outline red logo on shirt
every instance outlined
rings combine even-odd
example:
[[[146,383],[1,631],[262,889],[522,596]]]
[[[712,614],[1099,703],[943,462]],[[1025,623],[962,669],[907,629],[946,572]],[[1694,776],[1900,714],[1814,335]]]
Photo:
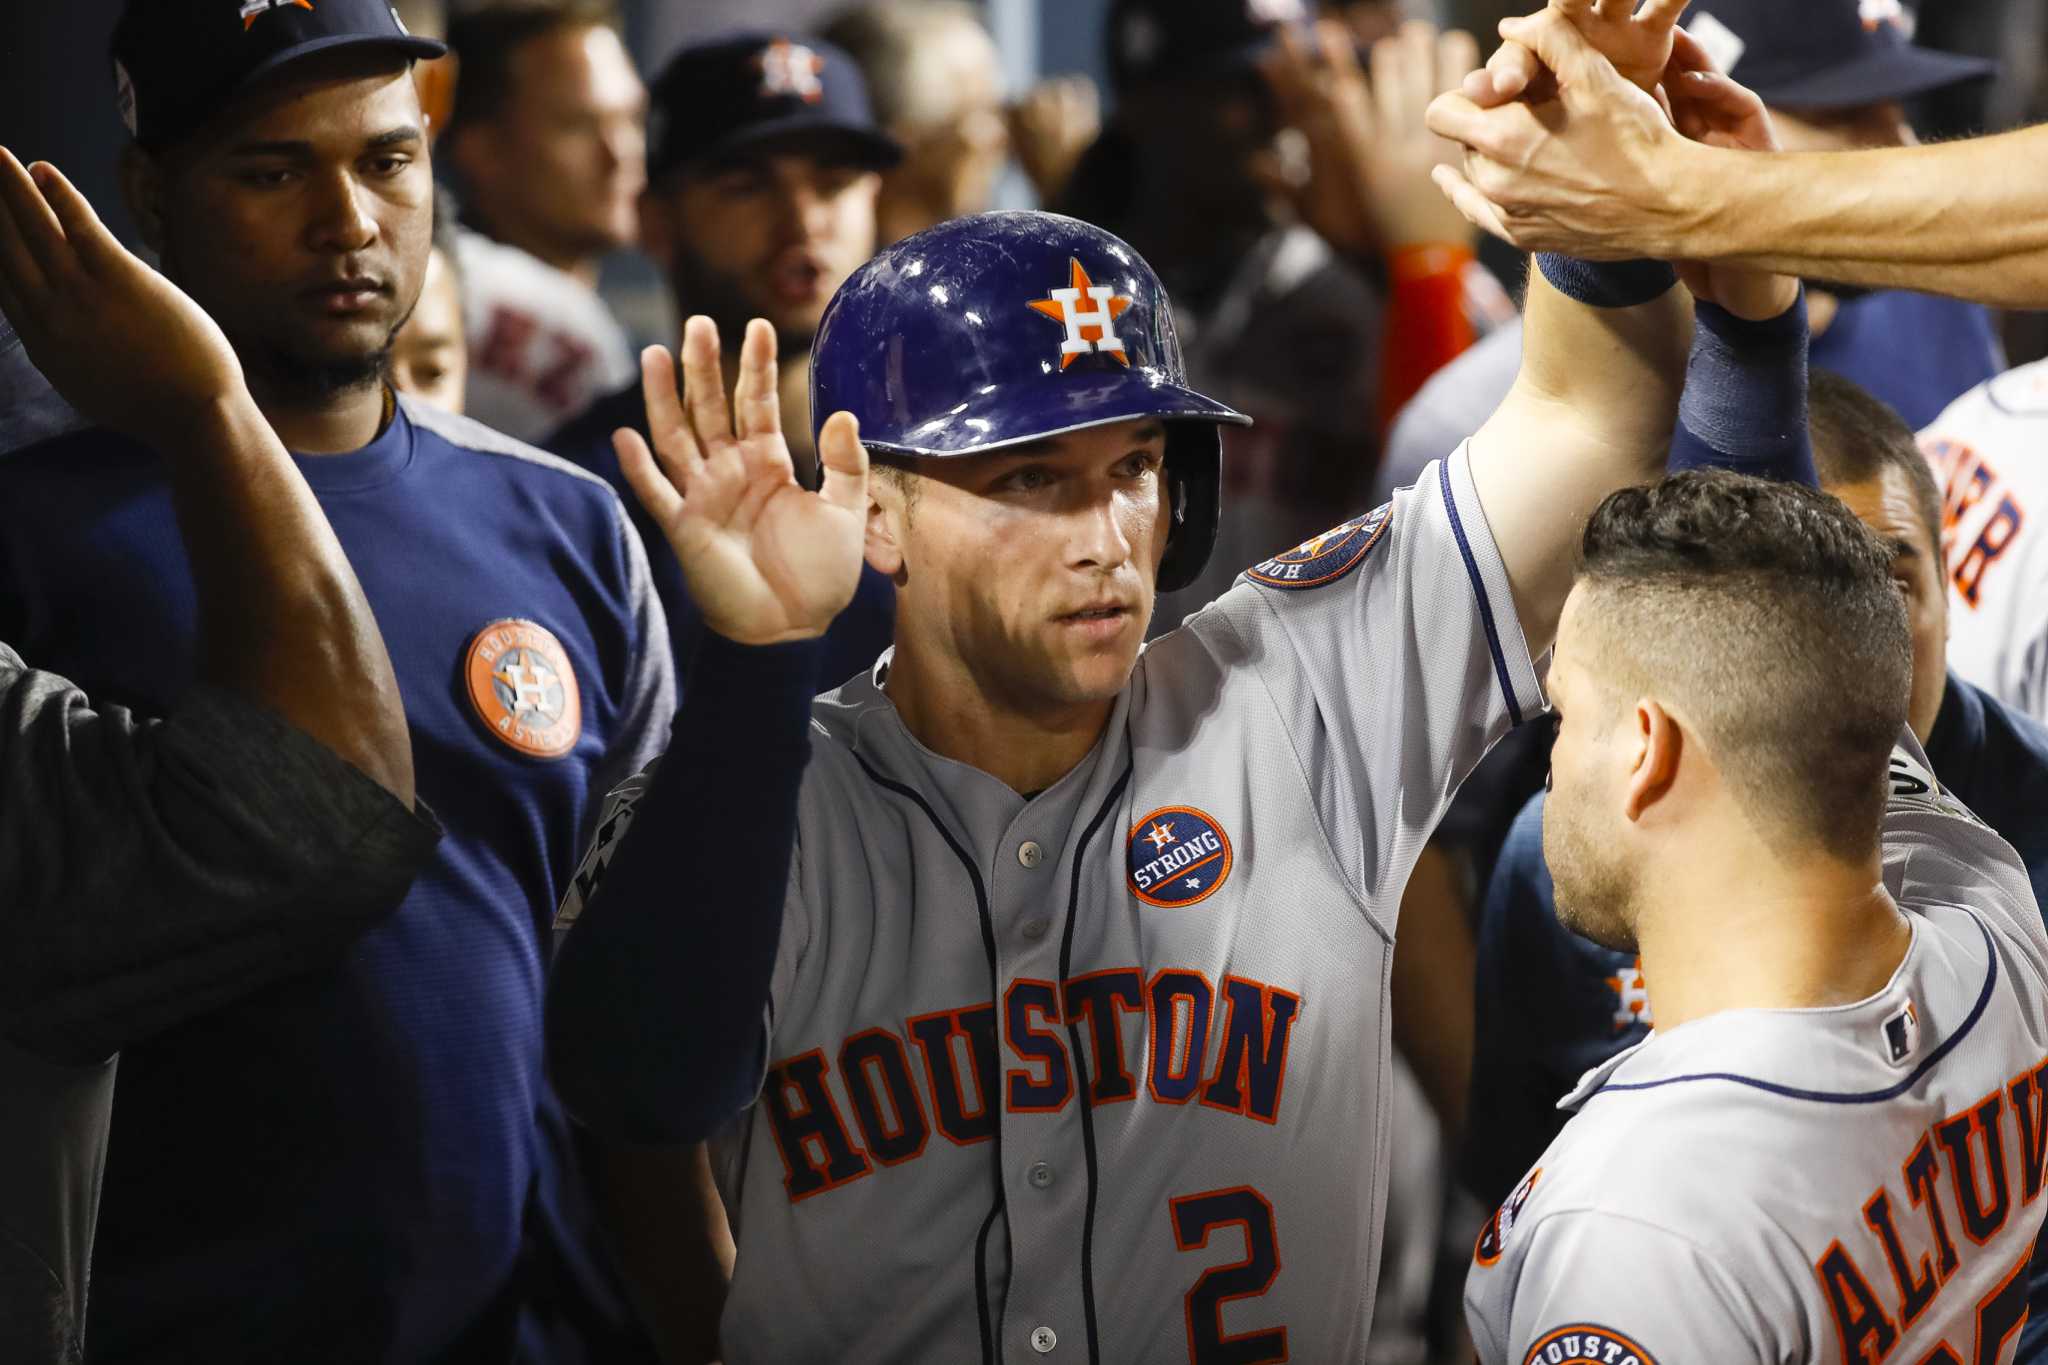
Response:
[[[535,758],[557,758],[571,751],[581,734],[580,691],[567,653],[553,634],[534,622],[507,618],[483,626],[469,645],[461,671],[476,716],[493,735],[518,753]]]

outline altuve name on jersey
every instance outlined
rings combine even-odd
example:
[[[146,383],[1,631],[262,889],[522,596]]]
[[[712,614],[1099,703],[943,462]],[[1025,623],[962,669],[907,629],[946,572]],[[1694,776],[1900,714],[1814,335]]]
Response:
[[[786,1193],[797,1202],[921,1157],[934,1133],[958,1147],[987,1141],[996,1134],[995,1096],[1008,1113],[1053,1114],[1076,1102],[1076,1076],[1083,1077],[1092,1107],[1141,1099],[1164,1105],[1196,1104],[1270,1124],[1278,1122],[1291,1034],[1303,1004],[1301,995],[1238,976],[1225,976],[1219,990],[1199,970],[1168,968],[1146,975],[1132,967],[1089,972],[1064,982],[1018,978],[1008,987],[1000,1008],[984,1003],[910,1017],[901,1033],[886,1027],[870,1027],[845,1038],[834,1057],[817,1047],[769,1066],[760,1103],[784,1162]],[[1146,1035],[1143,1056],[1135,1075],[1124,1046],[1126,1017]],[[835,1094],[835,1080],[851,1111],[850,1123]],[[1083,1065],[1077,1069],[1070,1048],[1082,1051]]]
[[[1920,1136],[1900,1167],[1910,1208],[1898,1205],[1889,1182],[1878,1187],[1863,1205],[1857,1225],[1836,1239],[1814,1264],[1840,1337],[1842,1360],[1878,1362],[1941,1295],[1971,1247],[1987,1245],[2014,1215],[2033,1205],[2041,1193],[2048,1150],[2048,1060],[2041,1061],[1966,1108],[1935,1123]],[[2027,1307],[2027,1267],[2036,1239],[2025,1237],[2017,1262],[1976,1309],[1981,1336],[1988,1325],[1994,1346],[2016,1331]],[[1946,1345],[1918,1365],[1965,1365]]]

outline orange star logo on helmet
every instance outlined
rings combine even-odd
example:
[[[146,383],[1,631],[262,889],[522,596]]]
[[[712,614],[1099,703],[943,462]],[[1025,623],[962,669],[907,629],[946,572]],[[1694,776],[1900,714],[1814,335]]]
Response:
[[[257,19],[264,14],[277,9],[294,6],[311,12],[315,8],[311,0],[246,0],[241,6],[240,13],[246,31],[252,28]]]
[[[1115,320],[1135,302],[1131,297],[1119,295],[1112,286],[1097,286],[1077,258],[1070,258],[1070,286],[1051,290],[1048,298],[1028,301],[1029,308],[1065,326],[1066,335],[1061,345],[1060,367],[1063,372],[1078,356],[1093,353],[1108,354],[1127,368],[1130,362],[1122,340],[1114,329]]]
[[[504,619],[489,623],[477,632],[466,652],[461,670],[465,688],[476,716],[492,734],[516,752],[534,758],[556,758],[571,751],[580,736],[582,719],[579,686],[567,652],[551,632],[532,621]]]

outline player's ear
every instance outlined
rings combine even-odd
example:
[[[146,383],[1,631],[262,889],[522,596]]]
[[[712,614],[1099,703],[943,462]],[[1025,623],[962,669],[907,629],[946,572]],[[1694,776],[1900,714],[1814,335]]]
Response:
[[[151,250],[161,256],[164,246],[162,195],[164,190],[164,172],[157,159],[137,145],[129,144],[120,157],[118,171],[122,195],[144,242]]]
[[[1677,721],[1655,699],[1641,698],[1634,706],[1629,726],[1631,765],[1624,784],[1624,813],[1631,822],[1637,822],[1672,790],[1684,752],[1685,736]]]
[[[900,587],[907,581],[908,573],[903,538],[908,516],[908,501],[901,483],[904,475],[878,465],[871,468],[869,483],[870,499],[866,525],[864,553],[868,565]]]

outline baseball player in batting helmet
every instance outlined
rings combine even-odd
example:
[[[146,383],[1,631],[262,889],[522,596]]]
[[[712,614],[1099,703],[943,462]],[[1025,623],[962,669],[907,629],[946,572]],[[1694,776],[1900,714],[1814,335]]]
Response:
[[[708,319],[685,327],[682,395],[666,350],[644,356],[653,447],[621,432],[621,463],[673,546],[709,628],[665,759],[615,793],[566,901],[548,1025],[553,1074],[577,1115],[604,1140],[636,1145],[702,1143],[741,1246],[718,1332],[726,1360],[1166,1362],[1356,1359],[1371,1321],[1386,1178],[1387,977],[1402,886],[1449,793],[1497,736],[1544,705],[1535,670],[1568,589],[1576,527],[1605,493],[1662,469],[1689,325],[1671,274],[1634,268],[1625,288],[1593,288],[1562,265],[1531,283],[1530,376],[1489,424],[1386,504],[1250,567],[1221,599],[1140,650],[1156,590],[1190,580],[1211,550],[1219,505],[1218,426],[1242,417],[1187,387],[1160,281],[1130,246],[1091,225],[1042,213],[998,213],[956,220],[903,240],[853,275],[821,320],[811,377],[822,486],[798,486],[778,428],[773,329],[751,323],[730,408]],[[872,668],[817,698],[816,639],[851,594],[863,559],[896,584],[896,643]],[[689,1183],[639,1177],[640,1228],[689,1232]]]

